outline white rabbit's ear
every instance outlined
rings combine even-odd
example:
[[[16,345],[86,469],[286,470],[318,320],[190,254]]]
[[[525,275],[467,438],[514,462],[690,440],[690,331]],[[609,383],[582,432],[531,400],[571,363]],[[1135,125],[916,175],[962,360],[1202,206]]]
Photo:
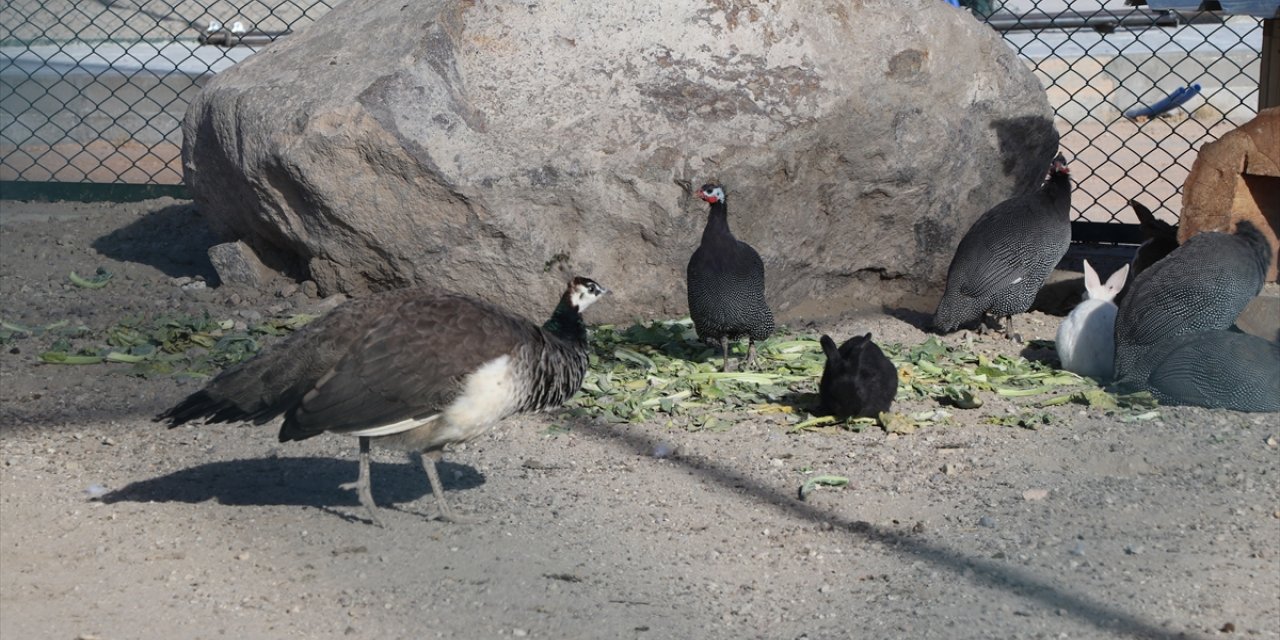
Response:
[[[1086,258],[1083,262],[1084,278],[1086,290],[1091,296],[1100,289],[1101,283],[1097,274]]]
[[[1117,294],[1125,285],[1130,268],[1129,264],[1125,264],[1108,278],[1106,285],[1107,291],[1113,294]]]

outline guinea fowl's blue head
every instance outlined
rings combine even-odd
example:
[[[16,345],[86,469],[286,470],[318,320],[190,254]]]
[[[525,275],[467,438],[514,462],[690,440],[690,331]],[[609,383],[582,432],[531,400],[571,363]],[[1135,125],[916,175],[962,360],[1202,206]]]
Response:
[[[722,186],[710,183],[702,186],[697,195],[703,200],[712,204],[725,201],[725,194]]]
[[[1066,175],[1070,173],[1065,156],[1063,154],[1059,153],[1052,162],[1049,171],[1048,177],[1052,177],[1056,175]]]

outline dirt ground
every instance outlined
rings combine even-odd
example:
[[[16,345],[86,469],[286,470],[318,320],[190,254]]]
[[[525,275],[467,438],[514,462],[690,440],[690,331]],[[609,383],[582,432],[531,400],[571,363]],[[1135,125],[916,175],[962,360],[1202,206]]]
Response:
[[[375,450],[374,488],[387,528],[367,525],[354,495],[337,487],[355,477],[355,439],[329,436],[281,446],[270,427],[220,425],[166,430],[149,419],[202,384],[189,378],[129,376],[125,365],[40,365],[53,336],[10,337],[0,353],[0,637],[60,639],[189,638],[988,638],[1217,637],[1280,638],[1280,421],[1277,416],[1163,407],[1157,419],[1137,421],[1077,404],[1050,408],[1051,421],[1034,429],[992,425],[986,419],[1025,406],[1025,400],[988,396],[982,409],[959,412],[954,423],[899,436],[878,429],[793,433],[771,416],[747,414],[726,429],[693,431],[652,423],[613,426],[554,414],[518,418],[447,457],[441,473],[454,506],[485,518],[479,525],[453,525],[425,518],[434,508],[421,468],[402,454]],[[214,240],[189,203],[163,200],[119,205],[0,203],[0,320],[29,327],[59,322],[102,329],[131,314],[191,312],[236,320],[318,308],[308,289],[279,283],[261,292],[193,285],[192,278],[215,279],[204,251]],[[857,316],[802,331],[872,332],[879,341],[919,343],[923,314]],[[801,502],[796,491],[814,473],[846,476],[850,486],[819,489]],[[91,275],[100,266],[116,275],[103,289],[70,285],[68,271]],[[1051,338],[1059,319],[1035,313],[1022,326],[1029,338]],[[1012,353],[1018,347],[994,336],[972,338],[982,353]]]

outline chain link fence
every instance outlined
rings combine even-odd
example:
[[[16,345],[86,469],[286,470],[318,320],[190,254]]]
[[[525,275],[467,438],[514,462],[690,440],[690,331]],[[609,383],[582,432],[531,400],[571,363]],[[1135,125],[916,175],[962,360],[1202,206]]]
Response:
[[[181,185],[181,119],[190,100],[209,77],[254,53],[253,47],[215,45],[243,40],[260,46],[315,20],[340,0],[280,0],[228,1],[6,0],[0,5],[0,181]]]
[[[171,1],[61,0],[8,0],[0,6],[0,178],[8,182],[111,183],[181,185],[181,118],[189,101],[207,78],[252,54],[254,49],[317,19],[340,0]],[[1132,221],[1127,200],[1137,198],[1166,219],[1175,219],[1180,208],[1179,190],[1201,144],[1216,138],[1256,114],[1261,42],[1261,18],[1198,12],[1174,13],[1127,6],[1120,0],[967,0],[960,3],[1001,34],[1043,82],[1078,183],[1074,203],[1078,220],[1098,222]],[[1161,114],[1141,114],[1182,89],[1191,96],[1178,106]]]
[[[1134,198],[1170,222],[1176,221],[1181,205],[1180,189],[1202,144],[1214,140],[1257,114],[1262,34],[1260,17],[1197,11],[1160,11],[1115,0],[975,0],[966,3],[976,17],[1001,33],[1041,81],[1055,110],[1057,125],[1076,180],[1073,204],[1079,222],[1137,222],[1127,202]],[[1156,113],[1164,103],[1177,103],[1179,98],[1186,100],[1166,111]]]

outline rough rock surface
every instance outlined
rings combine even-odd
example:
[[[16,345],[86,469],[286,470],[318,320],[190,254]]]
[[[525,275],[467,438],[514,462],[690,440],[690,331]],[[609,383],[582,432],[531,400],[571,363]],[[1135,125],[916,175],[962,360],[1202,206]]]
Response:
[[[270,279],[270,272],[254,253],[252,248],[242,241],[236,241],[212,246],[208,250],[209,259],[217,273],[221,282],[225,284],[242,284],[256,288],[264,286]]]
[[[372,0],[341,4],[319,21],[212,79],[183,122],[185,179],[203,211],[223,229],[251,243],[268,264],[316,280],[323,295],[432,281],[538,315],[562,284],[546,268],[567,265],[616,291],[605,313],[614,320],[685,313],[684,268],[707,214],[690,190],[706,181],[722,181],[735,196],[731,222],[735,235],[757,247],[767,265],[770,302],[783,319],[836,314],[857,306],[906,304],[941,287],[954,245],[973,220],[994,203],[1037,186],[1058,144],[1041,85],[997,35],[965,13],[933,0],[769,4],[750,0],[727,2],[477,4],[452,0],[412,3]]]
[[[1201,232],[1208,231],[1231,232],[1239,220],[1250,220],[1267,236],[1275,252],[1266,281],[1277,282],[1277,262],[1280,258],[1280,106],[1261,111],[1257,117],[1201,148],[1184,185],[1182,211],[1180,216],[1179,243]]]

